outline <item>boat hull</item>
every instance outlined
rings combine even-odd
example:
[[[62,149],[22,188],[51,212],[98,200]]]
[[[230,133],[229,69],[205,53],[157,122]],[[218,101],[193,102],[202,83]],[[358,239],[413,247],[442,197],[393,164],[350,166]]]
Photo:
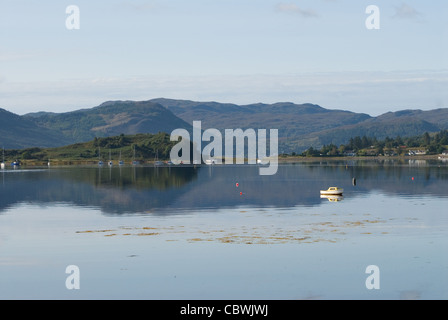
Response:
[[[321,190],[320,193],[322,195],[330,195],[328,196],[335,195],[342,195],[344,191],[342,188],[332,187],[326,190]]]
[[[323,195],[342,195],[343,193],[343,191],[321,191],[320,194]]]

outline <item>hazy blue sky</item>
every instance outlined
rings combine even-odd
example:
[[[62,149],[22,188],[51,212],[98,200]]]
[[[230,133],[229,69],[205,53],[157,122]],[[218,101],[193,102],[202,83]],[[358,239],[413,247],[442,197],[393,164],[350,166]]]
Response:
[[[387,111],[408,108],[430,109],[448,106],[448,0],[419,1],[371,0],[179,0],[127,1],[123,0],[89,1],[78,0],[62,1],[0,0],[0,107],[19,114],[41,110],[59,112],[92,107],[108,100],[144,100],[161,97],[223,102],[246,103],[289,101],[297,103],[312,102],[331,109],[343,109],[377,115]],[[365,25],[367,5],[376,5],[380,10],[380,30],[368,30]],[[66,8],[74,4],[80,9],[80,30],[66,29]]]

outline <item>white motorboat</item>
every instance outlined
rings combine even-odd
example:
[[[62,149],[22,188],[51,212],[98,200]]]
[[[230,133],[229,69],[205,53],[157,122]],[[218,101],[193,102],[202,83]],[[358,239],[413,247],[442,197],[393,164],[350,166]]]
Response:
[[[342,195],[344,190],[342,188],[336,187],[331,187],[326,190],[321,190],[320,193],[322,195]]]

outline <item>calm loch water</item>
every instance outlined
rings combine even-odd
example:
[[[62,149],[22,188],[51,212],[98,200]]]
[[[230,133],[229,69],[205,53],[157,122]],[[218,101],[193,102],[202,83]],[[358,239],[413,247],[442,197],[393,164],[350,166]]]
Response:
[[[382,162],[366,161],[300,163],[280,165],[275,176],[259,176],[257,166],[149,167],[60,167],[0,171],[0,299],[448,299],[448,236],[448,165],[443,162],[410,161]],[[332,186],[342,187],[345,191],[343,198],[333,201],[320,197],[319,191]],[[74,265],[80,273],[72,273],[65,269]],[[377,272],[365,272],[368,266],[376,266]],[[80,288],[69,288],[76,283]]]

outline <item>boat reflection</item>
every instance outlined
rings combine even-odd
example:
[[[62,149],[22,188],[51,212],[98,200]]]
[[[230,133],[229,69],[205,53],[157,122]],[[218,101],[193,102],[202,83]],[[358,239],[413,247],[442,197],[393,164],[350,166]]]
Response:
[[[345,198],[341,195],[320,195],[320,198],[324,199],[328,199],[328,201],[333,202],[338,202],[343,200]]]

